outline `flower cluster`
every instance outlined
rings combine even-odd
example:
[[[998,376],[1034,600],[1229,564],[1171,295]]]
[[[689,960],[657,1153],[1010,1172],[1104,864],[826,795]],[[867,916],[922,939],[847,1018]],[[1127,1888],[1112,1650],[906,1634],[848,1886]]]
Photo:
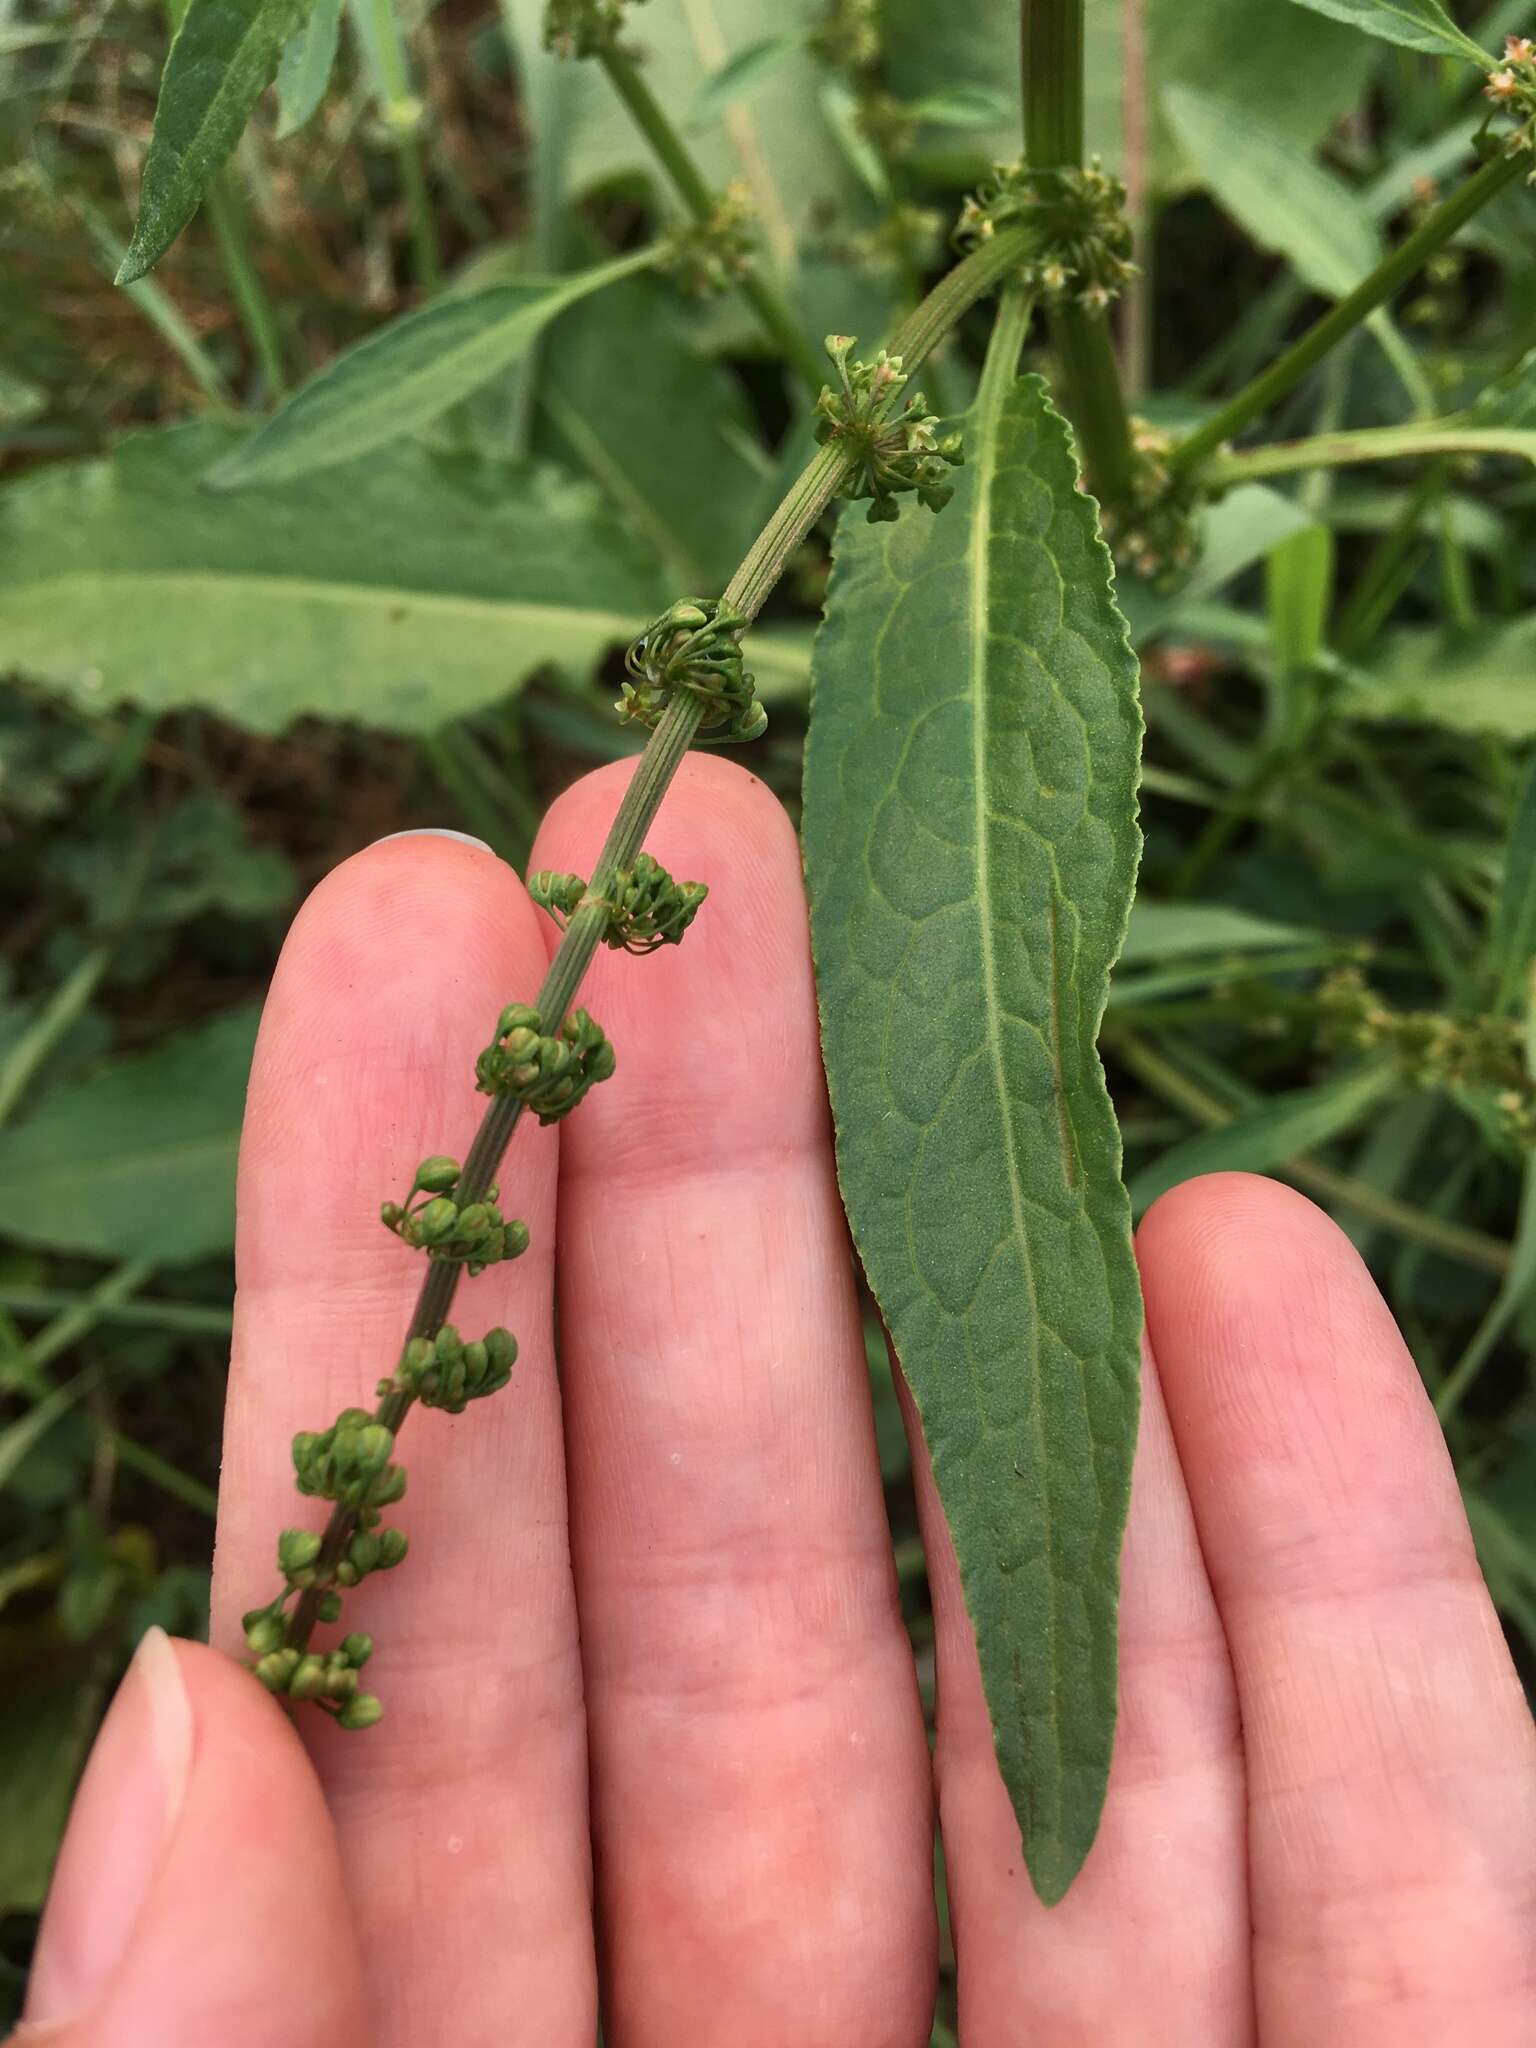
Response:
[[[377,1392],[381,1399],[401,1393],[428,1407],[459,1415],[471,1401],[497,1393],[509,1383],[518,1354],[517,1341],[507,1329],[495,1326],[481,1339],[465,1342],[453,1325],[445,1323],[434,1338],[421,1337],[410,1339],[394,1375],[379,1382]]]
[[[626,677],[618,709],[620,720],[654,727],[678,691],[686,690],[698,696],[705,704],[699,733],[721,742],[742,742],[758,738],[767,727],[766,714],[756,697],[753,676],[745,669],[738,637],[749,622],[745,617],[715,600],[690,598],[677,601],[660,615],[625,652]]]
[[[1523,1024],[1519,1019],[1491,1014],[1457,1018],[1440,1012],[1396,1010],[1380,999],[1356,966],[1335,969],[1317,990],[1329,1043],[1349,1049],[1390,1053],[1407,1083],[1416,1088],[1467,1091],[1489,1104],[1502,1135],[1524,1150],[1536,1146],[1536,1090],[1525,1061]]]
[[[632,865],[616,876],[607,896],[599,900],[608,914],[602,941],[610,948],[643,955],[665,944],[678,944],[708,892],[706,885],[694,882],[677,883],[665,868],[651,856],[642,852]],[[531,901],[548,912],[562,929],[586,896],[588,884],[580,875],[548,870],[535,873],[527,884]]]
[[[1103,314],[1137,271],[1131,260],[1133,240],[1125,209],[1127,193],[1122,182],[1106,173],[1097,159],[1085,168],[1032,168],[1022,161],[994,167],[991,177],[965,202],[953,236],[960,250],[974,249],[1004,227],[1027,225],[1035,229],[1035,248],[1020,269],[1020,279],[1053,303],[1074,303],[1090,313]]]
[[[563,58],[591,58],[617,47],[628,0],[547,0],[543,24],[543,44],[546,49]]]
[[[938,418],[928,412],[924,395],[914,392],[894,415],[888,410],[908,382],[899,356],[890,356],[882,349],[870,362],[848,360],[855,337],[832,334],[824,343],[838,373],[839,389],[824,387],[816,403],[814,435],[820,445],[836,444],[854,460],[840,494],[856,501],[870,499],[869,522],[889,521],[898,518],[897,495],[912,491],[929,510],[938,513],[954,494],[950,468],[964,463],[961,435],[937,436]]]
[[[387,1202],[380,1207],[381,1222],[414,1249],[424,1249],[432,1260],[464,1264],[473,1277],[490,1265],[522,1255],[530,1241],[526,1225],[518,1219],[506,1219],[496,1205],[497,1190],[491,1186],[483,1198],[461,1202],[457,1190],[461,1169],[457,1161],[438,1154],[422,1162],[403,1203]]]
[[[749,273],[756,245],[754,212],[747,186],[735,180],[716,196],[707,220],[680,223],[665,237],[659,266],[670,274],[685,292],[699,297],[729,290]]]
[[[1129,490],[1121,501],[1101,507],[1101,528],[1118,562],[1146,580],[1162,582],[1177,579],[1193,566],[1199,547],[1197,515],[1200,494],[1197,483],[1175,479],[1169,461],[1174,438],[1140,417],[1132,421],[1132,454]]]
[[[617,1065],[613,1048],[600,1027],[583,1008],[571,1011],[553,1034],[545,1033],[540,1012],[530,1005],[514,1004],[502,1009],[494,1037],[476,1060],[477,1088],[485,1094],[515,1098],[538,1115],[541,1126],[557,1122],[580,1104],[590,1087],[611,1076]]]
[[[1536,41],[1524,36],[1509,36],[1506,41],[1502,62],[1490,71],[1484,89],[1486,97],[1500,110],[1510,114],[1518,125],[1506,142],[1510,151],[1536,151]],[[1536,184],[1536,168],[1532,168],[1531,181]]]

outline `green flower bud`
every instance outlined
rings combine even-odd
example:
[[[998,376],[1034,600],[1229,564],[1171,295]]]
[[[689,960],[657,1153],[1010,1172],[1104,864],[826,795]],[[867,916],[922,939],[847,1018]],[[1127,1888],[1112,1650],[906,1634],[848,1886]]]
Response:
[[[243,1626],[247,1648],[259,1658],[286,1647],[287,1617],[271,1609],[257,1609],[244,1616]]]
[[[421,1243],[430,1245],[440,1243],[454,1233],[460,1213],[452,1200],[440,1196],[427,1203],[411,1219],[414,1232]]]
[[[318,1618],[325,1623],[333,1623],[339,1619],[342,1611],[342,1602],[339,1594],[333,1592],[324,1596],[318,1605]]]
[[[413,1188],[433,1194],[447,1193],[455,1186],[461,1171],[460,1163],[445,1155],[435,1155],[422,1161],[417,1170]]]
[[[325,1660],[318,1654],[312,1652],[303,1656],[289,1680],[287,1690],[289,1696],[297,1700],[311,1700],[321,1697],[325,1690],[326,1679]]]
[[[373,1652],[373,1638],[365,1633],[353,1632],[344,1637],[339,1647],[341,1654],[352,1668],[361,1669]]]
[[[345,1589],[349,1590],[357,1585],[362,1575],[356,1566],[346,1557],[336,1563],[334,1570],[335,1583]]]
[[[278,1565],[281,1572],[291,1579],[297,1574],[308,1571],[316,1562],[320,1555],[322,1540],[319,1533],[309,1530],[293,1528],[282,1531],[278,1541]]]
[[[381,1538],[369,1533],[360,1531],[352,1537],[347,1549],[347,1560],[359,1576],[365,1576],[377,1567],[381,1551]]]
[[[378,1563],[378,1569],[390,1569],[402,1562],[408,1552],[408,1539],[405,1532],[396,1528],[390,1528],[379,1531],[380,1553]]]
[[[336,1717],[340,1726],[348,1729],[359,1730],[373,1726],[381,1719],[383,1711],[381,1703],[375,1695],[359,1693],[349,1700]]]
[[[300,1653],[296,1648],[285,1647],[261,1656],[255,1668],[255,1676],[272,1693],[284,1693],[300,1663]]]

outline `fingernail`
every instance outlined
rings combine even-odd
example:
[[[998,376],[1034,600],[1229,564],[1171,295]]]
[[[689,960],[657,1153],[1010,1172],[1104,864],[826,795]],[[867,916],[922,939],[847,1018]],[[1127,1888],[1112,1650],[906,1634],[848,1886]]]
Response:
[[[437,827],[412,828],[385,836],[373,843],[380,845],[414,837],[436,837],[464,844],[489,853],[494,851],[486,842],[470,834],[454,829]]]
[[[155,1626],[143,1636],[93,1748],[73,1808],[44,1912],[24,2016],[31,2026],[59,2026],[91,2008],[124,1955],[151,1884],[176,1825],[191,1764],[193,1741],[192,1713],[175,1652],[165,1631]]]

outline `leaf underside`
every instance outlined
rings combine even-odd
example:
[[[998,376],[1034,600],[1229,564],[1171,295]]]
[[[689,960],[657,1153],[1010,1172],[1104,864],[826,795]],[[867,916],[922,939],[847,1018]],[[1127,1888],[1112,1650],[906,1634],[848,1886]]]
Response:
[[[1095,1048],[1111,967],[1124,935],[1140,841],[1135,820],[1140,731],[1136,667],[1067,434],[1040,380],[987,377],[970,425],[956,499],[937,520],[909,509],[894,526],[841,522],[827,619],[817,642],[803,827],[823,1032],[843,1192],[857,1246],[918,1406],[963,1577],[1002,1769],[1038,1894],[1059,1899],[1091,1846],[1104,1796],[1115,1720],[1118,1561],[1137,1425],[1140,1306],[1116,1123]]]

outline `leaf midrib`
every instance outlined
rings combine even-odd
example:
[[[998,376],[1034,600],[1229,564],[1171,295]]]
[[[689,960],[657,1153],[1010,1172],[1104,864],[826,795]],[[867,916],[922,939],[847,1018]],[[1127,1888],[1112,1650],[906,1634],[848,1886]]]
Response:
[[[991,916],[991,869],[987,793],[986,678],[992,530],[992,493],[998,467],[998,436],[1003,407],[1018,367],[1013,349],[994,347],[984,368],[976,405],[978,460],[976,470],[976,510],[967,544],[970,597],[970,651],[968,682],[972,713],[973,778],[979,948],[982,965],[985,1028],[1004,1137],[1004,1151],[1015,1236],[1030,1300],[1034,1387],[1032,1427],[1041,1482],[1040,1504],[1044,1556],[1054,1555],[1054,1533],[1041,1395],[1041,1328],[1039,1295],[1028,1243],[1018,1135],[1006,1071],[1000,1029],[1000,992]],[[1057,1618],[1054,1598],[1045,1601],[1048,1664],[1053,1674],[1057,1666]],[[1051,1728],[1059,1775],[1063,1763],[1058,1694],[1054,1683],[1049,1688]],[[1055,1001],[1054,960],[1052,990]]]
[[[501,621],[520,611],[575,629],[610,632],[616,640],[634,632],[636,616],[547,604],[531,598],[492,598],[429,591],[395,585],[329,581],[243,570],[200,570],[123,569],[79,571],[0,584],[0,617],[12,596],[113,584],[144,584],[179,591],[226,591],[231,585],[261,593],[357,607],[405,603],[424,610],[448,613],[482,612]]]

